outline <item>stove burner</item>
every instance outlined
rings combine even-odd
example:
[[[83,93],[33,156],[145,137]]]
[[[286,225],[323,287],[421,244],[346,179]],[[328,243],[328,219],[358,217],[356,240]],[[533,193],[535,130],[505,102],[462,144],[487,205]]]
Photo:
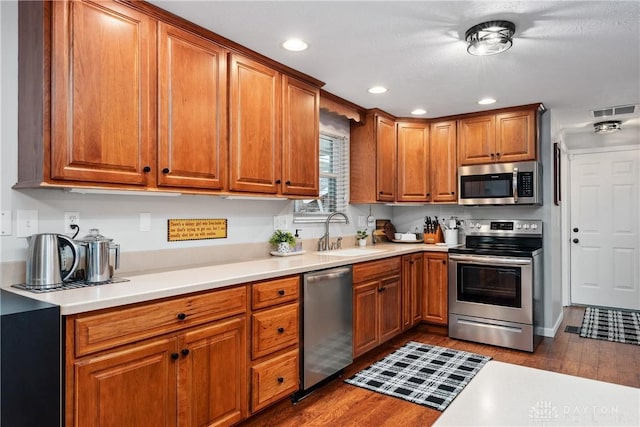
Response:
[[[97,282],[90,282],[80,281],[66,282],[55,287],[51,288],[42,289],[33,287],[23,283],[17,284],[12,285],[12,287],[19,289],[28,291],[34,293],[43,293],[59,291],[73,289],[103,285],[107,284],[128,282],[130,280],[128,279],[116,277],[112,277],[112,278],[105,281]]]

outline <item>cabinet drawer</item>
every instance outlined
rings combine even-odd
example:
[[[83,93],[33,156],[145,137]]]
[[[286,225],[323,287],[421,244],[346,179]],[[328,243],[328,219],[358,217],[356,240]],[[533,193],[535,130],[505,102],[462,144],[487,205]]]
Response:
[[[271,309],[252,314],[252,358],[256,359],[268,354],[298,343],[299,318],[298,313],[298,303],[297,303]]]
[[[287,302],[297,301],[299,297],[299,275],[290,277],[253,284],[251,289],[252,297],[252,308],[255,310]]]
[[[114,309],[104,312],[81,314],[75,320],[75,351],[76,357],[146,338],[170,332],[211,321],[246,312],[247,296],[246,286],[238,287],[185,297],[180,297],[163,302],[143,304],[128,308]]]
[[[401,265],[401,257],[394,257],[390,258],[357,264],[353,265],[353,282],[358,283],[372,279],[377,279],[400,271]]]
[[[298,371],[299,367],[298,354],[298,350],[296,349],[256,365],[251,368],[251,379],[252,383],[251,396],[251,411],[255,412],[288,395],[298,390],[299,383],[298,380],[299,376]]]

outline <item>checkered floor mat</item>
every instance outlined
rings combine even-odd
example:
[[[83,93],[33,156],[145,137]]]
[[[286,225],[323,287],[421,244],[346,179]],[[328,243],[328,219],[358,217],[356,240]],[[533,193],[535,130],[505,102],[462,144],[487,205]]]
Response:
[[[583,318],[583,322],[581,327],[580,336],[589,338],[640,345],[640,312],[636,311],[627,311],[593,307],[587,307]]]
[[[491,358],[477,354],[435,346],[413,342],[408,342],[404,346],[345,381],[350,384],[403,399],[442,411],[447,407],[474,376]]]

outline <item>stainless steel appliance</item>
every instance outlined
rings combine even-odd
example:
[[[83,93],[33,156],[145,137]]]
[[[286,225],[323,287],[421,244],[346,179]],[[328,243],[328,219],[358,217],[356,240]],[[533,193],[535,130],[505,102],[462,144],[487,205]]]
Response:
[[[506,163],[496,163],[480,165],[462,166],[458,168],[458,205],[542,205],[542,167],[541,163],[533,161],[526,162]]]
[[[303,309],[301,373],[301,391],[297,394],[298,398],[304,397],[324,380],[331,377],[352,363],[353,346],[352,335],[352,266],[347,266],[304,274],[303,285]]]
[[[543,308],[542,293],[543,257],[542,220],[469,220],[464,247],[449,248],[449,337],[456,338],[533,352],[540,339],[536,334],[536,327],[542,327]]]
[[[70,279],[78,266],[79,262],[79,255],[77,245],[68,237],[63,235],[50,233],[45,233],[41,234],[35,234],[28,237],[28,250],[26,264],[26,286],[33,289],[49,289],[59,287],[64,282]],[[70,255],[66,254],[70,251]]]
[[[119,269],[120,245],[112,243],[113,239],[105,237],[99,233],[99,229],[89,229],[89,234],[81,239],[76,240],[82,250],[81,259],[83,260],[82,265],[85,270],[85,281],[91,283],[107,281],[112,278],[114,269]],[[114,265],[110,264],[110,250],[115,250]]]

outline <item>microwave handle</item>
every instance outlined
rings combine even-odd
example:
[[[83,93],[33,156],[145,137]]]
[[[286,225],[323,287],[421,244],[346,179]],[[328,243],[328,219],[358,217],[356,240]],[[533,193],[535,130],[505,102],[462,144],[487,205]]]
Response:
[[[513,169],[512,188],[514,203],[518,203],[518,169],[517,167]]]

